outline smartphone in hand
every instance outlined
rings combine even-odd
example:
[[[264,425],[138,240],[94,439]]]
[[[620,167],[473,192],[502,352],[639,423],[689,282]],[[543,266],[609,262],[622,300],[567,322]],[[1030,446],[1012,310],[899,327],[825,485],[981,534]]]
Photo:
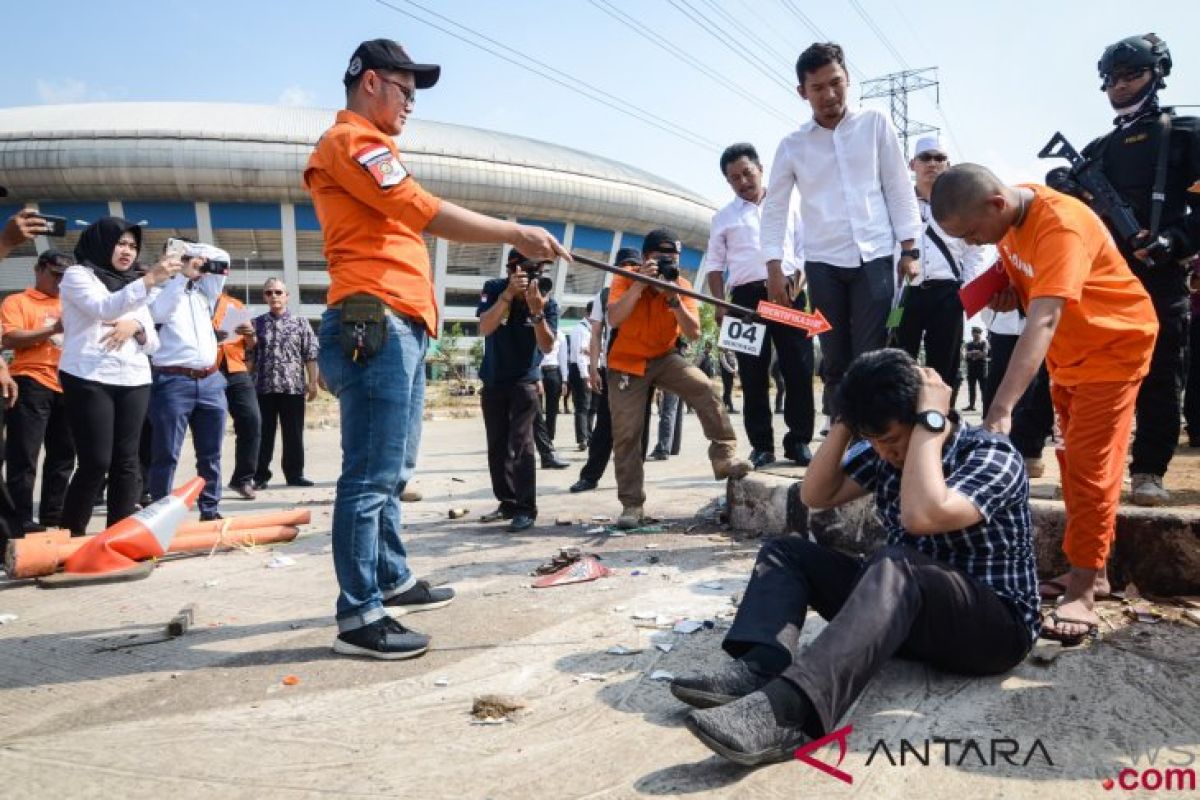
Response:
[[[66,218],[64,217],[38,213],[37,216],[43,220],[48,224],[49,228],[46,235],[52,237],[63,237],[66,233]]]

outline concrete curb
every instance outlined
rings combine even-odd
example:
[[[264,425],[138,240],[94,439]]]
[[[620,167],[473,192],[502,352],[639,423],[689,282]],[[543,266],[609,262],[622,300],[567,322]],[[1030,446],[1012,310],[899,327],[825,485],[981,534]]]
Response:
[[[1133,581],[1142,592],[1163,596],[1200,594],[1200,510],[1185,508],[1142,508],[1122,506],[1118,512],[1117,537],[1109,563],[1110,578],[1115,588]],[[884,533],[875,516],[871,498],[865,498],[833,511],[811,512],[799,501],[799,481],[771,475],[753,474],[740,481],[730,481],[728,489],[730,525],[740,532],[775,535],[806,531],[822,544],[857,553],[870,553],[884,542]],[[1051,577],[1066,571],[1067,563],[1061,549],[1066,517],[1062,501],[1032,500],[1030,504],[1035,528],[1035,547],[1040,576]]]

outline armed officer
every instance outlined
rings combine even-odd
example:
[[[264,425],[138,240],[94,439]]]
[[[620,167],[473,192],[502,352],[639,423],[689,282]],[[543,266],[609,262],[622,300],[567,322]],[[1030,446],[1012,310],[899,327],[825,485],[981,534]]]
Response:
[[[1158,94],[1173,66],[1166,42],[1151,33],[1126,38],[1104,49],[1098,67],[1103,89],[1117,114],[1113,130],[1089,144],[1081,153],[1089,163],[1096,163],[1118,194],[1126,201],[1143,230],[1133,243],[1115,236],[1122,254],[1153,300],[1160,327],[1149,373],[1143,382],[1136,401],[1136,431],[1130,467],[1133,503],[1146,506],[1159,505],[1171,499],[1162,482],[1179,439],[1181,392],[1184,372],[1188,298],[1184,264],[1200,250],[1200,195],[1187,191],[1200,177],[1200,119],[1177,116],[1172,108],[1159,106]]]

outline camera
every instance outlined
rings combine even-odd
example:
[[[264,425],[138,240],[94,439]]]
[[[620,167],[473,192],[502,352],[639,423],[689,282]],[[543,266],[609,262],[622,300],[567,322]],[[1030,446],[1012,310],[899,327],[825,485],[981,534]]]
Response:
[[[536,281],[539,292],[543,295],[547,295],[553,290],[553,280],[542,273],[547,262],[540,263],[528,262],[519,265],[530,281]]]
[[[230,255],[222,249],[208,244],[193,242],[182,239],[173,238],[168,240],[164,248],[165,252],[181,259],[201,258],[204,262],[198,267],[201,274],[228,275],[230,266]]]
[[[679,265],[677,261],[667,258],[660,258],[656,261],[658,272],[658,277],[663,280],[669,282],[675,282],[680,276]]]

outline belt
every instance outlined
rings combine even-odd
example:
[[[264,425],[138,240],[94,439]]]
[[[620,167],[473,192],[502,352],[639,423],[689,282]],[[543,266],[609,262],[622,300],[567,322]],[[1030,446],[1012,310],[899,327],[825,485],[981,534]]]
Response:
[[[156,373],[175,375],[179,375],[199,380],[210,376],[218,371],[218,366],[216,364],[204,369],[199,369],[177,366],[157,366],[153,368]]]
[[[916,284],[914,288],[935,287],[943,285],[949,285],[962,286],[959,281],[952,279],[927,279],[920,284]]]
[[[425,323],[423,319],[396,311],[385,301],[380,298],[376,297],[380,302],[385,315],[392,316],[407,321],[411,325],[423,330],[425,329]],[[335,310],[340,310],[342,305],[341,301],[335,303],[326,305],[328,309]]]

